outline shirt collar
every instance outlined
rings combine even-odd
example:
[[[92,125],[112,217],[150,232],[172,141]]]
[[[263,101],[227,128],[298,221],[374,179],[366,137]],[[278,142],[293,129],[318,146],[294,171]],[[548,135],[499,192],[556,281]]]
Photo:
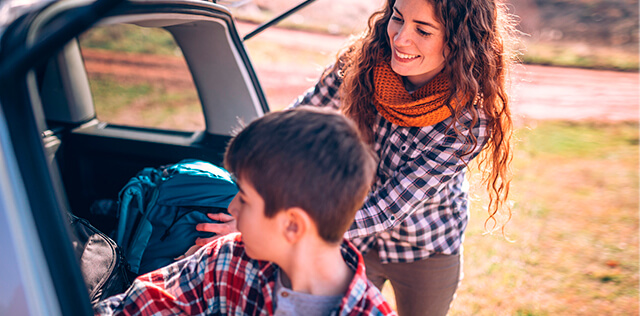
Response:
[[[340,307],[340,312],[347,312],[353,309],[359,301],[363,300],[367,289],[367,280],[364,261],[362,256],[351,242],[346,239],[344,239],[341,245],[341,251],[343,258],[348,266],[355,271],[354,276],[348,287]]]
[[[340,305],[339,314],[347,313],[352,310],[357,306],[358,302],[364,299],[367,289],[367,280],[364,261],[362,255],[350,241],[344,238],[341,247],[341,254],[345,262],[349,268],[355,271],[354,276],[349,285]],[[274,304],[273,298],[275,294],[276,279],[281,270],[276,264],[264,261],[259,261],[259,267],[258,277],[262,283],[268,285],[262,287],[263,294],[266,302],[267,308],[272,315]]]

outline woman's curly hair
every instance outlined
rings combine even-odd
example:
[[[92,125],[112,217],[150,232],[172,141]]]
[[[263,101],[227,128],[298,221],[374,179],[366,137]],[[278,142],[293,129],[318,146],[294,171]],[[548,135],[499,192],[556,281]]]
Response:
[[[488,218],[485,224],[493,222],[492,230],[500,226],[504,231],[504,224],[511,218],[511,211],[507,202],[511,177],[509,167],[512,157],[511,137],[513,128],[507,91],[508,72],[515,56],[510,48],[515,39],[514,24],[504,5],[496,0],[424,0],[433,5],[436,18],[444,27],[444,42],[449,51],[443,71],[452,83],[447,105],[453,114],[452,126],[458,126],[459,118],[466,112],[471,113],[473,119],[469,129],[476,125],[479,118],[478,111],[483,111],[488,120],[489,139],[479,159],[479,166],[483,174],[483,182],[489,193]],[[342,111],[348,116],[355,120],[367,142],[373,142],[373,124],[377,113],[373,105],[373,69],[379,61],[389,59],[391,52],[387,29],[396,0],[387,0],[385,7],[375,13],[369,18],[368,29],[341,52],[335,65],[344,77],[341,87]],[[461,96],[466,100],[473,100],[455,109],[449,105],[452,98]],[[469,132],[471,143],[469,153],[478,146],[476,137]],[[505,209],[506,220],[499,220],[497,215]]]

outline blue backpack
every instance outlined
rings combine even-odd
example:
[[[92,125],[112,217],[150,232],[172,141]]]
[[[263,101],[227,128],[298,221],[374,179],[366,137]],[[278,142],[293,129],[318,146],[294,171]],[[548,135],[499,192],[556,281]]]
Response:
[[[144,169],[131,179],[119,193],[118,225],[115,232],[115,240],[123,249],[131,271],[136,274],[144,274],[174,262],[174,258],[181,256],[193,245],[197,237],[212,237],[212,233],[196,231],[195,224],[216,222],[207,217],[207,213],[227,212],[226,208],[239,190],[227,171],[208,162],[198,160],[188,159],[166,167]]]

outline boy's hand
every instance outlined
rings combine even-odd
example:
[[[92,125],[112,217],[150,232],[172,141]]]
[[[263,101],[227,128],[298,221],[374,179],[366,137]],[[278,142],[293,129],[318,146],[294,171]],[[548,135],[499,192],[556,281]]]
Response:
[[[199,249],[202,247],[198,245],[194,245],[188,249],[186,253],[178,257],[174,258],[175,261],[180,260],[193,254]]]
[[[203,246],[208,243],[222,236],[233,232],[237,232],[236,224],[236,220],[230,215],[222,213],[216,213],[214,214],[208,214],[208,217],[222,223],[202,223],[196,225],[196,230],[201,231],[208,232],[212,232],[217,235],[207,238],[197,238],[195,242],[197,246]]]

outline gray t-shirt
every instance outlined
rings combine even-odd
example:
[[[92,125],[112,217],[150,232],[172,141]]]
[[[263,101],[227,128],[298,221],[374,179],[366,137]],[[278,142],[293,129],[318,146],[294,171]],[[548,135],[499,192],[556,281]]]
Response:
[[[275,287],[276,299],[275,297],[276,305],[274,316],[295,316],[299,315],[310,316],[323,316],[336,314],[341,302],[343,296],[321,296],[308,294],[304,293],[296,292],[284,286],[281,279],[282,275],[282,271],[279,271]]]

